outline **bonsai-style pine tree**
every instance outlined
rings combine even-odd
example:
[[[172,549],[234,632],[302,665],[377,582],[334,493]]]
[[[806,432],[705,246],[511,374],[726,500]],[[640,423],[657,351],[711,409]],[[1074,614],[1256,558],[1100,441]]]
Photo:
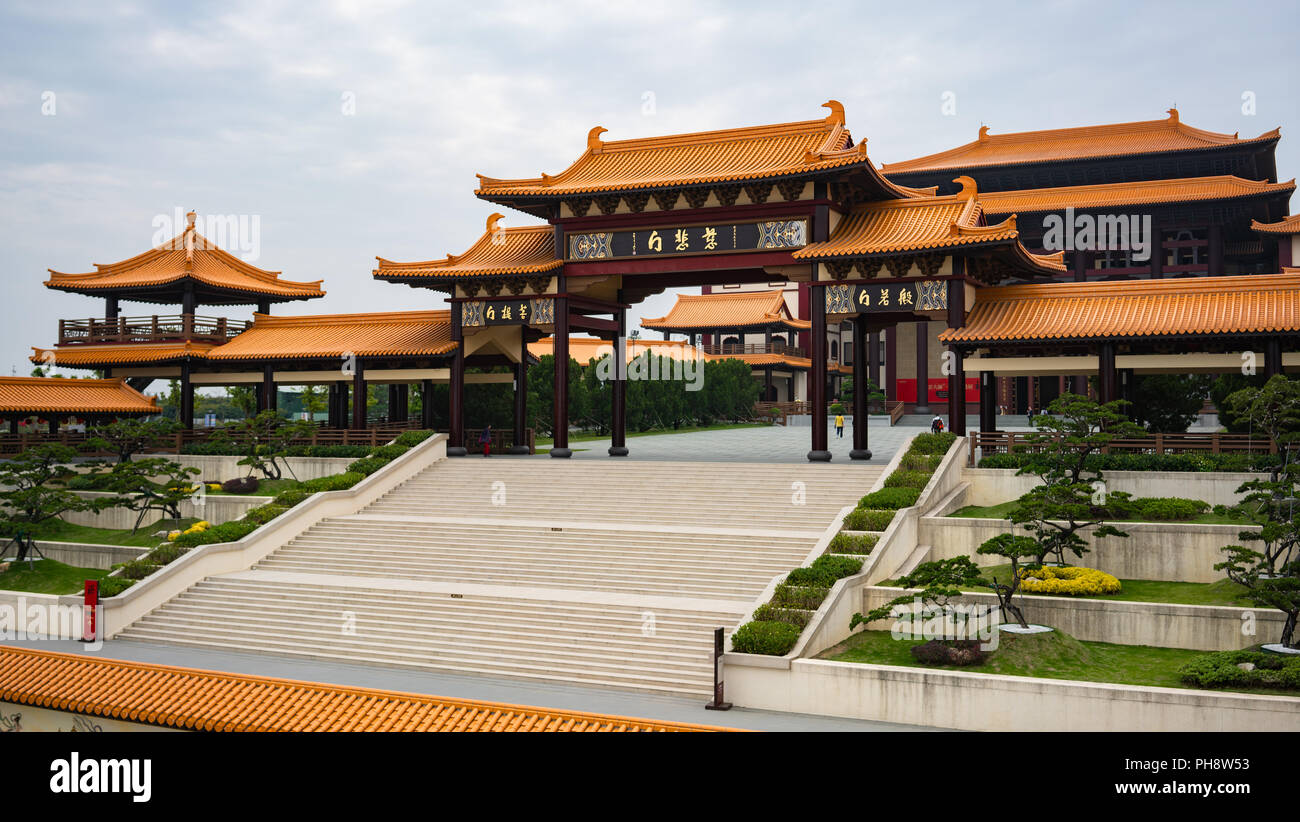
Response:
[[[165,518],[176,520],[181,518],[179,507],[182,502],[193,495],[192,479],[201,472],[198,468],[185,466],[164,458],[148,458],[115,464],[107,473],[103,488],[117,494],[114,504],[138,512],[132,530],[133,535],[138,529],[149,511],[156,511]]]
[[[1026,455],[1026,464],[1017,473],[1037,475],[1042,483],[1020,498],[1009,515],[1010,520],[1023,528],[1038,545],[1035,562],[1040,564],[1050,557],[1063,565],[1067,550],[1079,557],[1089,549],[1080,532],[1093,527],[1093,537],[1129,535],[1106,522],[1105,503],[1122,501],[1128,494],[1105,492],[1102,471],[1089,463],[1114,439],[1143,436],[1143,430],[1124,416],[1122,399],[1102,404],[1079,395],[1065,393],[1050,403],[1045,414],[1034,417],[1036,432],[1025,437],[1032,451]]]
[[[180,430],[180,425],[172,420],[161,418],[152,420],[130,419],[120,419],[90,427],[86,445],[89,449],[114,453],[119,463],[129,462],[133,455],[158,447]]]
[[[984,587],[989,587],[998,598],[1000,610],[1004,623],[1011,617],[1023,628],[1028,628],[1028,624],[1021,610],[1013,601],[1019,590],[1025,570],[1031,570],[1040,566],[1042,562],[1037,558],[1041,547],[1034,539],[1024,536],[1008,534],[1000,534],[984,542],[977,550],[977,554],[999,556],[1008,560],[1010,564],[1010,575],[1007,582],[1000,582],[993,578],[981,581]],[[1034,562],[1022,567],[1020,562],[1031,557]]]
[[[115,503],[111,498],[85,498],[67,489],[64,484],[77,474],[69,465],[78,455],[75,449],[55,443],[46,443],[32,447],[0,464],[0,514],[3,518],[0,524],[6,535],[28,544],[40,526],[67,513],[85,511],[97,512]]]
[[[910,573],[898,579],[899,584],[905,588],[921,589],[919,597],[924,605],[932,605],[946,612],[952,611],[952,600],[962,597],[962,588],[987,587],[988,583],[982,576],[979,568],[966,555],[947,559],[922,563]],[[874,621],[888,618],[894,614],[895,606],[911,604],[917,599],[918,594],[904,594],[864,614],[856,613],[851,617],[850,630]]]

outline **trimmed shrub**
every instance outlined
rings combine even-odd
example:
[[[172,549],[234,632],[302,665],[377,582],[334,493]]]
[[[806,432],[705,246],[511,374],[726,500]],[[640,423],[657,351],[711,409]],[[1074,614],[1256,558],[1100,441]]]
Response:
[[[368,446],[360,445],[298,445],[285,448],[282,456],[291,457],[344,458],[357,458],[367,456],[372,449]]]
[[[1216,471],[1231,472],[1266,471],[1280,463],[1281,456],[1266,454],[1217,454],[1204,453],[1170,454],[1114,453],[1092,455],[1084,462],[1087,471],[1148,471],[1181,472]],[[1024,453],[1009,454],[994,454],[982,457],[979,463],[979,468],[1018,469],[1028,464],[1031,455]]]
[[[734,632],[731,639],[733,648],[736,652],[780,656],[790,652],[797,641],[801,632],[800,628],[785,622],[777,621],[756,621],[744,624]]]
[[[124,591],[135,584],[135,580],[118,577],[105,577],[99,581],[99,595],[101,599],[114,596]]]
[[[857,508],[879,510],[904,508],[914,505],[920,496],[921,489],[912,487],[886,487],[862,497],[859,501]]]
[[[1162,521],[1170,521],[1189,520],[1208,511],[1210,507],[1208,503],[1200,500],[1177,498],[1139,498],[1132,501],[1137,516],[1143,519]]]
[[[250,509],[243,518],[260,526],[265,524],[288,509],[286,506],[270,503]]]
[[[803,587],[785,583],[777,585],[770,602],[773,606],[814,611],[819,607],[829,592],[829,587]]]
[[[310,493],[344,490],[349,489],[364,479],[366,475],[358,472],[349,471],[344,473],[308,480],[301,483],[298,489]]]
[[[151,562],[147,562],[143,559],[136,559],[121,564],[117,566],[120,570],[120,576],[134,581],[143,579],[158,570],[160,566]]]
[[[892,521],[896,511],[892,510],[874,510],[859,508],[850,512],[845,518],[842,529],[853,531],[884,531]]]
[[[106,473],[104,474],[92,475],[80,474],[70,478],[65,485],[70,490],[85,491],[102,490],[108,486],[112,480],[112,476]]]
[[[883,485],[887,488],[901,487],[914,488],[920,491],[927,485],[932,475],[931,471],[899,470],[894,471],[884,481]]]
[[[311,492],[300,489],[290,489],[282,492],[272,499],[272,504],[287,508],[295,506],[311,496]]]
[[[841,532],[836,534],[831,540],[827,548],[827,553],[842,554],[852,554],[869,555],[878,541],[880,536],[873,534],[850,534]]]
[[[148,562],[160,565],[165,565],[169,564],[188,551],[183,546],[179,546],[174,543],[161,545],[149,552],[143,559]]]
[[[357,473],[367,476],[376,472],[391,461],[389,458],[379,457],[367,457],[355,461],[348,466],[348,471]]]
[[[985,661],[987,655],[980,647],[980,640],[939,640],[935,639],[922,644],[914,646],[910,649],[911,654],[918,662],[928,665],[943,665],[966,666],[979,664]]]
[[[898,470],[923,472],[928,475],[933,473],[939,467],[944,455],[931,455],[910,453],[905,454],[900,461]]]
[[[780,608],[768,603],[757,607],[754,612],[754,620],[762,622],[785,622],[801,630],[808,624],[812,615],[809,611],[794,609]]]
[[[1021,589],[1030,593],[1075,596],[1093,596],[1117,593],[1121,590],[1121,584],[1116,577],[1095,569],[1079,567],[1063,567],[1043,566],[1036,569],[1025,569],[1022,573]]]
[[[939,456],[945,455],[956,439],[956,434],[946,433],[926,433],[918,434],[913,440],[908,453]]]
[[[1184,683],[1204,688],[1218,688],[1225,687],[1300,690],[1300,655],[1285,655],[1259,651],[1240,650],[1209,653],[1195,658],[1179,668],[1179,676]],[[1237,666],[1244,663],[1255,665],[1254,670],[1245,670]]]
[[[258,478],[251,476],[228,480],[222,483],[222,490],[228,493],[237,494],[249,494],[257,491],[259,484]]]
[[[236,541],[246,536],[258,527],[257,523],[241,519],[214,526],[200,532],[180,534],[173,542],[174,546],[193,547],[204,544],[230,542]]]
[[[862,560],[854,558],[823,554],[813,561],[810,566],[793,569],[787,576],[786,583],[790,585],[828,588],[840,579],[857,573],[861,570]]]
[[[408,447],[412,447],[421,443],[435,434],[436,432],[432,430],[417,430],[404,432],[395,439],[396,444]]]
[[[411,447],[397,444],[390,444],[375,448],[371,452],[369,456],[374,457],[381,457],[390,460],[394,459],[408,451]]]

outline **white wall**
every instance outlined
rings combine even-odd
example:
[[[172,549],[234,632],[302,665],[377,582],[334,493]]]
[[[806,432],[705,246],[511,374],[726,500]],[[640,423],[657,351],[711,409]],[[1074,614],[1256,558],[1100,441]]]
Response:
[[[1127,492],[1137,497],[1178,497],[1201,500],[1213,505],[1234,505],[1244,496],[1236,490],[1245,481],[1262,478],[1263,474],[1214,472],[1106,471],[1102,473],[1109,491]],[[1032,475],[1017,476],[1015,469],[983,469],[966,467],[963,471],[963,479],[970,483],[970,490],[965,504],[983,506],[1000,504],[1018,498],[1040,484],[1040,480]]]

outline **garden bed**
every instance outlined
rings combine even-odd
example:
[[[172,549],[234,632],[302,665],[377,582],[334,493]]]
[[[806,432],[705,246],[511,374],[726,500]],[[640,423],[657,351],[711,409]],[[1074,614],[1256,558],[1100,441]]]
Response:
[[[29,567],[28,563],[13,561],[8,570],[0,573],[0,590],[7,590],[60,595],[76,594],[84,590],[84,582],[89,579],[102,580],[110,573],[105,569],[85,568],[73,566],[47,559],[38,559]]]

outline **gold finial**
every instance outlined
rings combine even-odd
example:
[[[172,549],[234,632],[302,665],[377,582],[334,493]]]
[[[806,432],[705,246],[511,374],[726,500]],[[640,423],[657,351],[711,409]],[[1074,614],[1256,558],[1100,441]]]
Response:
[[[589,130],[587,138],[587,150],[593,153],[598,153],[602,150],[603,144],[599,136],[609,130],[600,126],[596,126]]]
[[[978,140],[983,141],[987,140],[989,136],[989,127],[986,125],[981,125],[978,135]]]
[[[188,229],[194,229],[195,227],[197,215],[195,211],[191,210],[186,214],[187,224]]]
[[[837,100],[832,99],[822,104],[822,107],[830,109],[830,114],[826,117],[824,122],[829,125],[843,125],[845,121],[845,115],[844,106]]]
[[[1179,113],[1177,107],[1172,107],[1166,111],[1169,115],[1169,120],[1174,123],[1179,123]]]

